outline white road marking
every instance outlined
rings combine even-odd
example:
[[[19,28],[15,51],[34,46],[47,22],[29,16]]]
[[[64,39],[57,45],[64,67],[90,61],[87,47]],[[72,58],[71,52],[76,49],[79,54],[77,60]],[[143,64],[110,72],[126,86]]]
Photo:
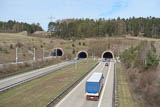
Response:
[[[87,75],[73,90],[70,91],[72,92],[69,92],[58,104],[54,107],[59,107],[72,93],[86,80],[86,78],[87,78],[91,75]],[[97,64],[96,68],[91,71],[92,72],[97,71],[95,70],[99,67]],[[99,70],[101,71],[104,67],[104,66]],[[100,61],[99,65],[102,63]]]
[[[109,73],[110,73],[111,65],[111,61],[110,63],[109,66],[110,64],[107,75],[105,82],[105,84],[102,91],[98,105],[98,107],[102,106],[101,105],[102,99],[104,94],[104,90],[105,90],[108,79]]]

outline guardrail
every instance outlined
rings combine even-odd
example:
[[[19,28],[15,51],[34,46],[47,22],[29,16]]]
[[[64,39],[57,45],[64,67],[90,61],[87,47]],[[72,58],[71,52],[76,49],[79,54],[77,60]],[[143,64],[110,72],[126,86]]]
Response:
[[[114,65],[114,107],[118,107],[118,86],[117,75],[116,66],[116,62]]]
[[[66,88],[58,95],[55,97],[46,105],[43,107],[49,107],[53,104],[55,104],[55,102],[59,99],[67,92],[74,86],[78,83],[88,74],[100,63],[98,62],[94,65],[93,65],[91,69],[90,68],[88,72],[87,72],[74,82]]]

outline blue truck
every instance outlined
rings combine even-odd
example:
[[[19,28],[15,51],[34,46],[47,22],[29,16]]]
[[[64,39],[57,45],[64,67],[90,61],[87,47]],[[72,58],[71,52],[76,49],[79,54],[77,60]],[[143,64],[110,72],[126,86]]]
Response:
[[[94,72],[88,79],[86,82],[85,89],[86,95],[86,99],[89,100],[93,100],[97,101],[98,100],[103,86],[103,82],[104,78],[103,74],[99,72]]]

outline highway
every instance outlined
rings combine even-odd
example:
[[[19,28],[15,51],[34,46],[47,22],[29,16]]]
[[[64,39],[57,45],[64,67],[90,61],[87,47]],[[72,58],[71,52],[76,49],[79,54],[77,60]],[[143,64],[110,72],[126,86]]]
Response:
[[[72,64],[75,63],[76,60],[71,60],[73,61],[68,61],[57,64],[47,67],[40,69],[35,70],[28,72],[13,76],[3,79],[0,80],[0,92],[13,87],[26,82],[34,79],[45,75],[49,73],[53,72],[64,67]]]
[[[74,88],[71,91],[71,92],[66,95],[56,106],[57,107],[112,107],[112,98],[113,88],[114,72],[114,62],[110,62],[109,66],[105,66],[105,63],[107,62],[100,62],[84,79]],[[86,80],[90,77],[93,72],[102,72],[104,75],[104,85],[102,90],[101,93],[100,97],[98,101],[90,101],[86,100],[85,91],[85,84]]]

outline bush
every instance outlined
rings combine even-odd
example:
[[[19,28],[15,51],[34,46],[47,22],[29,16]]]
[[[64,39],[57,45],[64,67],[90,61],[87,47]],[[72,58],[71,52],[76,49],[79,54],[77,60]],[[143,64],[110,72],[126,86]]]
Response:
[[[72,52],[72,54],[75,54],[75,49],[73,47]]]
[[[156,55],[156,49],[153,43],[151,42],[141,42],[139,45],[134,48],[132,47],[124,51],[121,56],[123,64],[124,63],[127,69],[128,68],[129,68],[128,71],[129,78],[135,91],[133,92],[136,92],[136,96],[138,96],[138,98],[142,98],[143,101],[145,101],[144,104],[145,105],[153,107],[159,107],[160,103],[159,101],[160,101],[159,93],[158,93],[160,90],[158,83],[159,85],[159,80],[158,76],[156,72],[158,70],[157,68],[159,64],[160,59],[158,55]]]
[[[4,48],[3,51],[5,54],[9,54],[9,52],[7,48]]]
[[[13,44],[10,44],[10,49],[14,49],[14,48]]]
[[[84,41],[83,44],[84,47],[86,45]]]
[[[131,47],[131,48],[128,49],[123,52],[121,56],[123,62],[124,62],[127,69],[130,68],[133,63],[136,56],[136,48]]]
[[[73,45],[72,43],[72,47],[75,47],[74,43]]]
[[[134,82],[136,78],[136,75],[134,71],[130,72],[129,73],[129,78],[131,82]]]
[[[3,49],[0,45],[0,51],[3,51]]]
[[[42,48],[43,48],[43,45],[39,46]]]
[[[158,65],[160,60],[159,56],[156,55],[156,49],[153,44],[151,44],[151,48],[147,47],[149,49],[143,49],[146,48],[147,44],[146,46],[145,43],[141,43],[136,47],[134,48],[132,47],[124,51],[121,56],[122,60],[124,63],[127,69],[131,67],[140,68],[141,68],[141,69],[145,67],[145,69],[148,69],[152,67],[152,68],[156,68]],[[145,56],[144,58],[140,58],[144,56]],[[144,50],[147,50],[145,53]],[[144,62],[145,60],[145,64]]]
[[[153,50],[149,50],[148,55],[147,53],[146,66],[145,68],[148,69],[152,67],[152,68],[156,68],[158,65],[160,60],[158,56],[155,54]]]
[[[5,48],[1,47],[0,46],[0,51],[5,53],[8,54],[9,54],[9,53],[8,49],[4,47]]]
[[[16,44],[17,45],[15,46],[20,48],[24,46],[23,43],[19,42]]]

